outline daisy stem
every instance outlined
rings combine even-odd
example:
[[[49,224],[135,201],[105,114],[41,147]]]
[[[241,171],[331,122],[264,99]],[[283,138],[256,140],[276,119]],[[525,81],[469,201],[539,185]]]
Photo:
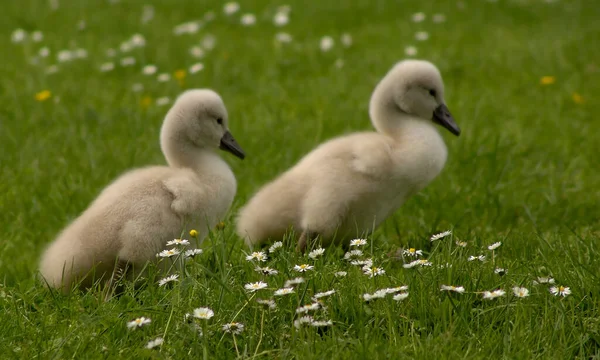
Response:
[[[203,348],[203,358],[204,360],[208,360],[209,359],[208,354],[208,342],[206,328],[206,321],[202,321],[202,328]]]
[[[264,316],[265,311],[263,308],[261,316],[261,322],[259,340],[253,357],[256,358],[262,341],[263,334]]]
[[[237,358],[240,358],[240,355],[237,344],[235,333],[231,334],[233,335],[233,339],[235,350],[236,350]]]
[[[256,292],[253,292],[249,299],[247,300],[237,313],[236,313],[231,321],[235,321],[235,320],[237,317],[242,311],[250,302],[256,295]]]

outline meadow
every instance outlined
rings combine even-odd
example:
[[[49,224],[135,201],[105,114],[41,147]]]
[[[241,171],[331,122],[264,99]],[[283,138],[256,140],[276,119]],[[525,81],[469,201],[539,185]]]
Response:
[[[242,1],[238,4],[215,1],[132,1],[23,0],[3,3],[0,43],[2,51],[0,111],[0,359],[133,358],[275,358],[329,359],[429,358],[588,359],[600,356],[600,271],[599,168],[600,59],[598,5],[586,0],[411,1],[372,0],[326,1]],[[439,67],[446,85],[446,101],[463,133],[457,138],[441,129],[450,153],[445,170],[431,185],[406,203],[358,248],[363,254],[347,259],[342,248],[326,248],[323,254],[302,255],[287,246],[265,251],[266,261],[256,259],[234,232],[235,213],[261,185],[286,169],[323,140],[348,132],[369,130],[368,101],[374,86],[395,62],[405,58],[428,59]],[[238,193],[229,215],[202,245],[202,253],[190,259],[176,279],[159,286],[160,276],[151,270],[138,288],[126,283],[124,294],[105,302],[100,289],[64,295],[47,290],[37,278],[38,259],[45,246],[114,178],[129,168],[165,163],[158,144],[159,127],[170,104],[186,88],[206,88],[218,90],[228,107],[231,131],[248,155],[243,162],[223,152],[238,179]],[[369,259],[377,270],[365,274],[360,265]],[[278,270],[276,274],[254,271],[257,266]],[[287,281],[300,277],[299,282],[282,291]]]

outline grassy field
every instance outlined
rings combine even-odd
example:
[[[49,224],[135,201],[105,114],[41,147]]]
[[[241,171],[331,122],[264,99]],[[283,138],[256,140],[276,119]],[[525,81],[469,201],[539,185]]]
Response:
[[[6,2],[1,28],[0,165],[0,359],[133,358],[358,358],[583,359],[600,355],[600,295],[599,144],[600,83],[599,8],[592,0],[412,1],[354,0],[342,2],[289,0],[285,10],[276,1],[241,2],[239,11],[227,16],[219,1],[128,1],[23,0]],[[342,248],[329,248],[316,261],[282,247],[261,265],[277,269],[280,274],[268,276],[254,272],[255,263],[245,260],[248,251],[234,232],[233,215],[260,185],[287,168],[317,144],[336,135],[370,128],[367,111],[368,99],[376,83],[394,63],[416,49],[416,56],[438,64],[446,83],[446,101],[463,132],[458,139],[443,130],[449,150],[448,164],[439,178],[392,216],[367,242],[362,251],[386,272],[371,278],[345,260]],[[229,110],[231,131],[248,155],[244,162],[224,153],[239,180],[238,195],[223,229],[215,231],[203,245],[204,253],[191,260],[177,281],[161,287],[151,272],[146,285],[105,303],[99,290],[65,296],[49,292],[36,279],[37,261],[45,246],[117,175],[133,167],[165,163],[158,144],[158,132],[169,103],[185,88],[210,87],[221,93]],[[313,294],[330,290],[336,293],[321,299],[326,308],[314,312],[315,319],[333,322],[329,327],[294,326],[297,307],[311,303]],[[276,297],[277,310],[264,309],[255,299],[267,299],[289,279],[304,276],[293,294]],[[389,255],[407,248],[420,249],[433,266],[403,268],[405,259]],[[366,302],[362,294],[406,284],[407,298],[394,301],[393,294]],[[184,317],[202,306],[215,312],[209,321]],[[245,324],[244,332],[235,335],[222,331],[222,325],[233,321]],[[190,24],[187,33],[176,35],[176,26],[193,20],[203,23],[196,33]],[[251,294],[243,285],[263,280],[269,287]],[[126,324],[142,315],[152,321],[132,331]],[[483,292],[502,288],[506,295],[485,300]],[[275,14],[288,11],[289,24],[274,24]],[[570,288],[567,297],[551,294],[550,286]],[[520,298],[512,293],[515,286],[527,287],[530,296]],[[296,264],[312,264],[315,268],[302,274],[292,269]],[[450,229],[453,235],[431,242],[430,235]],[[463,286],[464,293],[440,291],[442,285]],[[324,52],[321,46],[323,37],[330,36],[335,45]],[[553,277],[555,284],[534,284],[537,277]],[[255,24],[242,25],[243,14],[254,14]],[[164,344],[147,350],[147,342],[162,337]],[[142,69],[152,63],[157,72],[146,76]],[[496,242],[503,243],[493,251],[487,247]],[[163,72],[171,79],[158,81]],[[485,255],[485,261],[468,257]]]

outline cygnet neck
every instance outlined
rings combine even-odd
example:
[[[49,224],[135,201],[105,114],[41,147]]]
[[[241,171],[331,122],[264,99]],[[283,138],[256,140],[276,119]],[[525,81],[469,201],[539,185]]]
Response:
[[[222,166],[228,167],[227,165],[216,152],[211,149],[204,147],[199,147],[193,144],[190,140],[185,137],[170,136],[164,133],[161,136],[161,148],[167,162],[171,168],[188,168],[199,174],[203,173],[207,173],[209,168],[212,172]]]
[[[389,136],[396,139],[405,135],[411,134],[415,131],[431,131],[438,132],[433,122],[422,119],[415,115],[408,114],[404,112],[390,99],[389,101],[382,101],[378,102],[372,101],[370,109],[370,113],[371,121],[374,127],[378,132]]]

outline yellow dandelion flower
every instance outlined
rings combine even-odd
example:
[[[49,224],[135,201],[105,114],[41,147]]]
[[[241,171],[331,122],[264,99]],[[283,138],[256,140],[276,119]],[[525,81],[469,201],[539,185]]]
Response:
[[[186,71],[182,69],[181,69],[174,71],[174,77],[178,80],[183,80],[186,76]]]
[[[143,107],[141,108],[146,108],[150,106],[152,103],[152,98],[149,96],[145,96],[141,99],[140,104]]]
[[[189,231],[189,233],[191,237],[195,237],[194,238],[198,236],[198,234],[197,230],[193,229]]]
[[[575,103],[578,104],[582,104],[586,101],[585,100],[581,94],[580,96],[580,94],[576,92],[572,94],[572,98]]]
[[[187,74],[185,70],[181,69],[174,71],[174,76],[175,78],[178,82],[180,86],[183,86],[184,84],[184,80]]]
[[[43,90],[43,91],[36,93],[35,96],[36,101],[42,102],[50,98],[51,96],[51,92],[48,90]]]
[[[223,230],[225,227],[225,223],[221,221],[222,222],[219,222],[216,226],[217,229],[219,230]]]
[[[540,84],[543,85],[550,85],[555,83],[556,82],[556,78],[553,76],[543,76],[540,80]]]

